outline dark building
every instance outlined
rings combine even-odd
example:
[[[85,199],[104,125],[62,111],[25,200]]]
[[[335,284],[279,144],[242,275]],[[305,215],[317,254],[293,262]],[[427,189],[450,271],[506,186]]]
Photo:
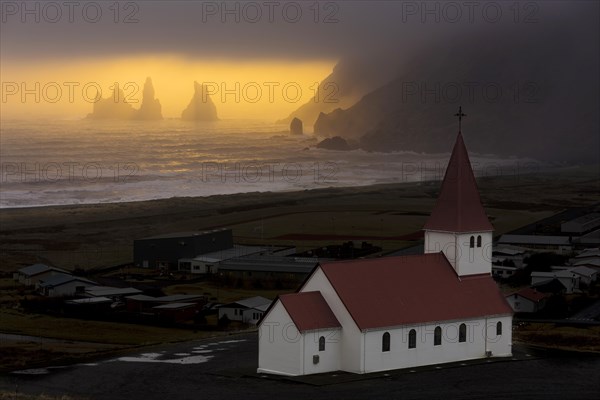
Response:
[[[233,247],[233,238],[231,229],[216,229],[216,230],[197,232],[180,232],[155,236],[134,240],[134,264],[139,267],[148,268],[158,268],[163,267],[176,270],[179,258],[191,258],[203,254],[216,251],[228,249]]]

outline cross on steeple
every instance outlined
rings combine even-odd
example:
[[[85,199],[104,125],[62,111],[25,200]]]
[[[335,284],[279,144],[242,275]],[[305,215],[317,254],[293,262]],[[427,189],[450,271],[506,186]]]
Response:
[[[462,108],[463,107],[459,106],[459,110],[457,114],[454,115],[457,116],[459,121],[459,134],[461,131],[461,125],[462,117],[466,117],[466,114],[462,113]]]

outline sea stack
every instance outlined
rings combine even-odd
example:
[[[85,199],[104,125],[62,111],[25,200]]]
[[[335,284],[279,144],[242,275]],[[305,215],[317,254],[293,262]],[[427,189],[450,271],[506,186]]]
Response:
[[[87,115],[87,119],[103,119],[126,120],[132,119],[136,111],[131,104],[126,101],[124,92],[117,86],[113,88],[112,96],[105,99],[98,97],[96,101],[93,105],[93,112]]]
[[[293,118],[290,124],[290,133],[293,135],[302,135],[303,133],[303,125],[302,121],[298,118],[294,117],[296,118]]]
[[[190,103],[182,113],[181,120],[196,121],[217,121],[218,119],[216,107],[209,95],[208,96],[206,85],[201,85],[195,81],[194,84],[194,95]]]
[[[159,100],[155,98],[155,93],[152,81],[149,76],[146,80],[144,85],[142,102],[139,110],[136,111],[134,118],[140,120],[161,120],[162,118],[161,105]]]

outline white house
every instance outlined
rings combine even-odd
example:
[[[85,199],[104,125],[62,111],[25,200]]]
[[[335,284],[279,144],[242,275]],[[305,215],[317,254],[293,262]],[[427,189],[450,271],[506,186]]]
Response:
[[[575,267],[567,270],[578,275],[580,279],[580,283],[583,283],[588,286],[597,280],[598,275],[598,271],[596,269],[588,267],[581,265]]]
[[[266,248],[258,246],[253,246],[233,245],[233,247],[226,249],[200,255],[193,258],[183,258],[178,260],[178,270],[187,270],[194,274],[209,274],[218,272],[220,264],[224,261],[254,254],[258,254],[266,251]]]
[[[322,263],[317,265],[297,293],[279,296],[259,323],[259,349],[258,372],[287,375],[302,375],[340,370],[356,373],[365,373],[487,357],[502,357],[512,355],[512,310],[491,277],[492,227],[483,209],[463,139],[459,132],[436,205],[425,227],[425,254]]]
[[[86,289],[97,285],[96,283],[90,280],[68,274],[61,274],[59,275],[52,276],[47,279],[38,281],[38,289],[41,294],[51,297],[64,297],[79,294],[83,295]]]
[[[20,269],[13,274],[14,280],[18,282],[27,286],[33,286],[37,285],[40,280],[48,279],[53,276],[59,275],[68,274],[68,272],[64,270],[43,264],[34,264]]]
[[[507,295],[506,298],[512,309],[516,312],[534,313],[543,309],[545,305],[546,301],[549,296],[548,294],[539,292],[532,288],[525,288],[517,292]]]
[[[257,313],[263,313],[273,301],[260,296],[254,297],[234,302],[220,306],[218,310],[218,318],[220,319],[225,315],[230,321],[250,322],[253,320],[258,320],[262,315],[255,318]]]

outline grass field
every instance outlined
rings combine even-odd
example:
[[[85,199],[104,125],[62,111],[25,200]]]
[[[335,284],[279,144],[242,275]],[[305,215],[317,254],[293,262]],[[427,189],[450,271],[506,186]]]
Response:
[[[2,309],[0,313],[0,321],[3,332],[8,333],[64,339],[65,340],[91,342],[114,345],[136,346],[196,339],[206,337],[215,336],[216,332],[194,332],[190,330],[158,327],[133,324],[85,320],[69,318],[62,318],[37,314],[26,314],[16,310]]]
[[[600,326],[581,327],[563,326],[557,326],[553,324],[543,323],[528,323],[514,330],[513,336],[514,340],[530,344],[552,348],[571,350],[600,352]]]

